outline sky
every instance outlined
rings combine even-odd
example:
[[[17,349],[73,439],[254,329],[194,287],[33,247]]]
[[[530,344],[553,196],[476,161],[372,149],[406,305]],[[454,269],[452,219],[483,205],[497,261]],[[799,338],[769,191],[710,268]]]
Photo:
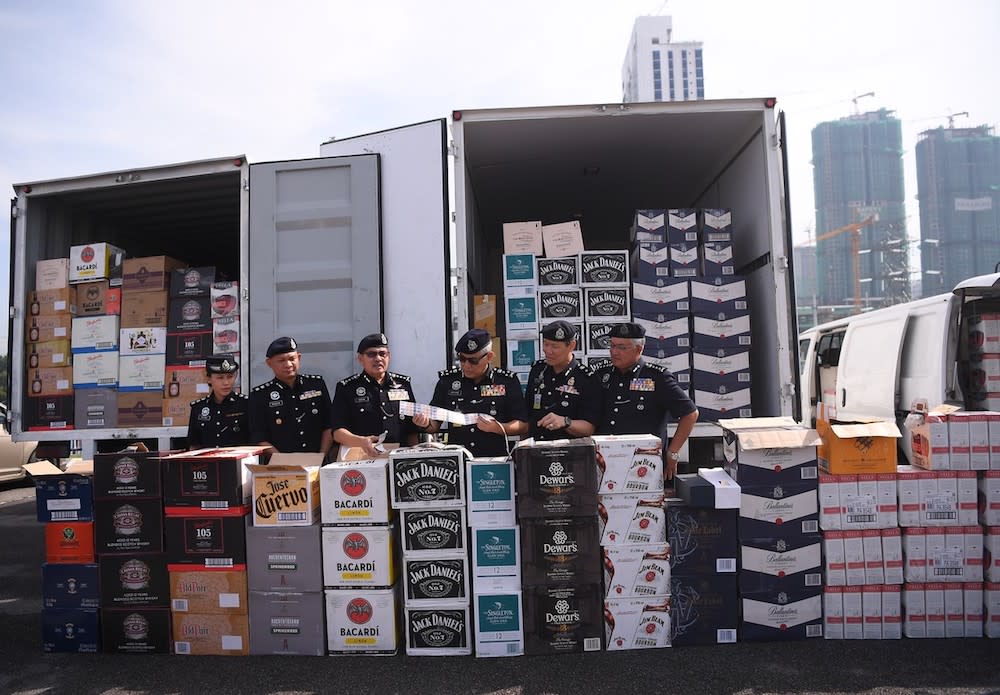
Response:
[[[805,241],[814,224],[810,131],[818,123],[852,114],[854,96],[875,91],[857,104],[861,110],[892,109],[902,122],[909,236],[919,237],[914,150],[920,131],[947,125],[947,115],[968,110],[955,124],[1000,126],[1000,95],[995,75],[995,34],[1000,25],[1000,3],[993,0],[841,0],[836,3],[783,0],[753,3],[742,0],[512,0],[502,3],[463,0],[345,2],[341,0],[232,1],[68,0],[49,2],[1,0],[0,24],[5,30],[0,49],[0,183],[12,196],[12,184],[246,153],[251,162],[318,156],[320,142],[449,115],[455,109],[620,102],[621,69],[634,18],[662,13],[673,17],[673,39],[703,41],[706,98],[776,97],[787,118],[792,225],[796,241]],[[0,242],[0,292],[6,292],[9,242]]]

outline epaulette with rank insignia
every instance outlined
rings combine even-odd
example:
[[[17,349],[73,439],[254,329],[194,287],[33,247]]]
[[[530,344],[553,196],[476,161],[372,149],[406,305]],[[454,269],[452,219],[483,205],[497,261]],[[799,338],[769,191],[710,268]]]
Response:
[[[495,372],[499,374],[516,380],[517,378],[515,373],[506,369],[496,368]]]
[[[322,380],[324,376],[316,374],[299,374],[303,379]]]
[[[270,381],[265,383],[264,383],[257,386],[253,387],[252,392],[262,391],[267,389],[272,386],[272,382]]]
[[[452,375],[457,375],[461,374],[461,368],[456,366],[457,367],[453,367],[438,371],[439,378]]]
[[[584,364],[583,362],[579,362],[576,366],[577,371],[578,370],[587,376],[592,376],[595,370],[588,365]]]
[[[387,375],[395,379],[405,381],[411,381],[411,378],[407,375],[389,372]]]
[[[663,373],[667,373],[668,369],[664,366],[660,364],[648,362],[644,362],[644,367],[652,368]]]
[[[363,373],[362,371],[361,373],[357,373],[343,379],[337,385],[347,385],[351,382],[359,379]]]
[[[202,398],[194,400],[190,402],[190,406],[193,407],[200,403],[208,402],[209,396],[207,396]]]

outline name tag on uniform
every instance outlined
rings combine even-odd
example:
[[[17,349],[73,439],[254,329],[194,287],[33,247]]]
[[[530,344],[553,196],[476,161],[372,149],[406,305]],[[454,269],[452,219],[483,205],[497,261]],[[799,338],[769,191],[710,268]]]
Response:
[[[630,381],[629,389],[633,391],[655,391],[655,383],[653,379],[649,378],[635,378]]]
[[[505,396],[506,392],[506,387],[502,384],[496,384],[492,385],[484,385],[480,387],[480,395],[483,397],[490,397]]]
[[[556,391],[568,394],[579,395],[579,391],[575,387],[571,385],[565,385],[557,387]]]
[[[541,408],[541,401],[542,397],[540,393],[535,393],[533,400],[533,409],[537,410]]]
[[[390,389],[388,392],[388,396],[390,401],[404,401],[409,399],[409,393],[404,389]]]
[[[314,398],[322,395],[322,392],[319,390],[312,390],[304,392],[299,396],[300,400],[304,400]]]

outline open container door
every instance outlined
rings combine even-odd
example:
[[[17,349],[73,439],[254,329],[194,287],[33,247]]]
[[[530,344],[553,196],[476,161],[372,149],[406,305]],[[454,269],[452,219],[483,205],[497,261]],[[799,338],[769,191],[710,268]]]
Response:
[[[842,345],[837,373],[837,419],[843,421],[863,421],[875,419],[895,421],[895,406],[902,346],[908,318],[904,311],[887,316],[875,315],[868,317],[861,317],[849,323]],[[879,355],[879,359],[871,359],[875,355]]]
[[[247,353],[252,385],[270,380],[274,375],[265,363],[266,346],[276,337],[286,335],[295,338],[303,355],[302,372],[322,374],[332,392],[335,382],[356,371],[355,347],[362,336],[379,329],[382,319],[382,269],[379,203],[379,164],[377,155],[255,164],[250,167],[249,263],[250,345]]]

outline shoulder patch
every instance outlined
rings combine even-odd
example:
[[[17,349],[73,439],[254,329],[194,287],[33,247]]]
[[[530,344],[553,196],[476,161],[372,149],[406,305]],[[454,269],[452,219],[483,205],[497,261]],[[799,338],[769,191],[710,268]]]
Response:
[[[536,367],[543,366],[545,365],[545,361],[544,358],[536,360],[532,365],[532,368]]]
[[[346,385],[353,381],[357,380],[361,375],[363,373],[357,373],[343,379],[338,382],[338,385]]]
[[[453,367],[438,371],[438,376],[441,378],[451,375],[456,375],[461,374],[461,369],[458,367]]]
[[[517,376],[512,372],[508,370],[498,368],[494,370],[498,374],[512,379],[517,380]]]
[[[595,373],[595,369],[581,362],[576,366],[576,370],[582,373],[587,376],[591,376]]]
[[[256,392],[264,390],[270,387],[272,382],[268,382],[254,387],[251,392]]]
[[[319,380],[323,379],[322,375],[314,374],[299,374],[304,379]]]
[[[667,368],[662,365],[648,362],[644,363],[644,367],[648,368],[653,369],[662,373],[666,373],[668,372]]]
[[[409,382],[412,378],[407,375],[397,373],[389,372],[388,374],[392,377],[396,379]]]
[[[197,399],[190,402],[190,406],[193,407],[197,406],[197,405],[202,403],[207,402],[208,398],[207,397],[205,398]]]
[[[248,400],[248,395],[241,393],[234,393],[230,395],[236,396],[235,397],[239,400]]]

